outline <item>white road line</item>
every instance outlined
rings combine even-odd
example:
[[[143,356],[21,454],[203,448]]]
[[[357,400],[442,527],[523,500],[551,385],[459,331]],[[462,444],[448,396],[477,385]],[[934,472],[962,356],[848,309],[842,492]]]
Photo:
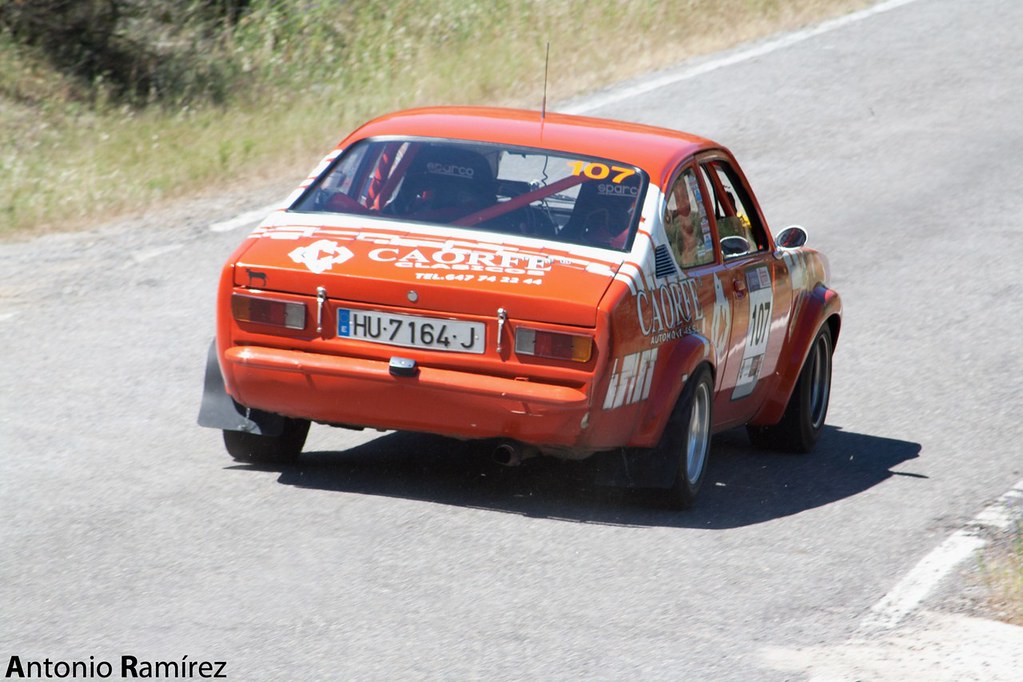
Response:
[[[971,520],[964,528],[956,532],[922,559],[894,588],[873,606],[858,628],[857,637],[867,638],[894,628],[920,605],[940,582],[960,563],[989,542],[982,535],[985,528],[1005,530],[1023,519],[1023,479],[1015,486]]]
[[[131,254],[131,261],[137,264],[156,258],[163,255],[183,248],[184,244],[171,244],[146,250],[139,252],[135,252]]]
[[[209,229],[214,232],[225,232],[249,225],[253,225],[263,219],[272,211],[280,206],[280,201],[272,204],[245,212],[225,221],[214,223],[209,225]]]
[[[913,0],[888,0],[863,10],[829,20],[809,28],[785,34],[762,43],[708,61],[686,69],[646,80],[633,86],[628,86],[586,99],[578,104],[557,111],[570,114],[583,114],[669,86],[723,68],[763,56],[820,35],[917,1]]]
[[[956,566],[986,544],[986,541],[965,531],[958,531],[925,557],[886,595],[875,605],[861,623],[857,635],[864,636],[892,629],[917,608],[948,573]]]

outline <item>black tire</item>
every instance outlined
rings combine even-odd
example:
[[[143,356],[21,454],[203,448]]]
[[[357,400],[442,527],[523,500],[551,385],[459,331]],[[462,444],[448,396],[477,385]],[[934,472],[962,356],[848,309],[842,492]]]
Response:
[[[285,418],[282,433],[277,436],[259,435],[245,432],[224,430],[223,435],[225,446],[228,452],[235,460],[246,463],[287,464],[295,462],[302,451],[310,426],[309,420]]]
[[[771,426],[748,426],[747,431],[752,442],[758,448],[797,453],[808,453],[812,451],[823,429],[829,404],[831,383],[833,345],[829,327],[825,324],[818,333],[812,345],[782,419],[778,424]]]
[[[673,509],[687,509],[692,506],[699,491],[706,472],[710,449],[712,419],[713,385],[709,369],[704,364],[690,377],[673,409],[660,440],[655,449],[659,457],[678,460],[677,471],[670,488],[661,492],[660,496],[665,505]]]

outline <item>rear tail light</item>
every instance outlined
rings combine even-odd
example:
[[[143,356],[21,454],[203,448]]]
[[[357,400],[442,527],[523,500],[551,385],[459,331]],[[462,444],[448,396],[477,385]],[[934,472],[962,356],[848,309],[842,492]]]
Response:
[[[302,303],[277,300],[238,294],[232,294],[232,314],[236,320],[263,324],[301,330],[305,328],[306,322],[306,306]]]
[[[593,341],[589,336],[546,331],[520,327],[515,332],[515,349],[517,354],[580,362],[587,362],[591,358]]]

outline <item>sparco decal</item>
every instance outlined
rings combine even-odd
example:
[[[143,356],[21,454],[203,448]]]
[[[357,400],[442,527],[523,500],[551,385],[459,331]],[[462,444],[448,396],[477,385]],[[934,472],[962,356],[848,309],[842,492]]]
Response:
[[[432,250],[417,248],[382,247],[371,250],[368,255],[371,260],[391,263],[396,267],[416,269],[516,274],[540,277],[551,270],[551,259],[546,256],[508,252],[482,252],[459,249]]]
[[[678,327],[691,325],[705,317],[699,303],[696,281],[692,279],[684,279],[679,281],[672,281],[661,285],[655,289],[638,291],[636,297],[637,313],[641,331],[645,337],[670,331]]]
[[[635,186],[619,185],[608,183],[602,183],[597,185],[597,194],[605,196],[618,196],[637,197],[639,193],[639,188]]]
[[[470,179],[474,177],[474,169],[470,167],[460,166],[452,164],[444,164],[435,162],[427,163],[427,169],[428,173],[446,175]]]

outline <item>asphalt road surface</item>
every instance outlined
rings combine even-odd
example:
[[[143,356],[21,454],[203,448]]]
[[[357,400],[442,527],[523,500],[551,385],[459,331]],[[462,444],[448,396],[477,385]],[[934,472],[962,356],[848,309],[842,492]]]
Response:
[[[763,48],[716,55],[562,108],[695,131],[730,146],[744,166],[773,230],[800,222],[830,259],[846,309],[828,425],[815,453],[804,458],[753,453],[742,431],[716,436],[706,486],[695,510],[676,514],[588,484],[586,465],[557,464],[500,471],[467,446],[431,437],[314,428],[300,464],[280,471],[233,464],[223,450],[219,433],[195,426],[219,267],[246,230],[211,232],[209,224],[280,198],[299,177],[260,192],[197,200],[134,222],[0,246],[0,665],[10,659],[119,662],[124,654],[151,661],[225,661],[230,680],[418,679],[793,679],[766,653],[786,648],[838,646],[853,634],[869,609],[927,552],[1023,476],[1021,363],[1023,166],[1023,4],[1013,0],[919,0]]]

